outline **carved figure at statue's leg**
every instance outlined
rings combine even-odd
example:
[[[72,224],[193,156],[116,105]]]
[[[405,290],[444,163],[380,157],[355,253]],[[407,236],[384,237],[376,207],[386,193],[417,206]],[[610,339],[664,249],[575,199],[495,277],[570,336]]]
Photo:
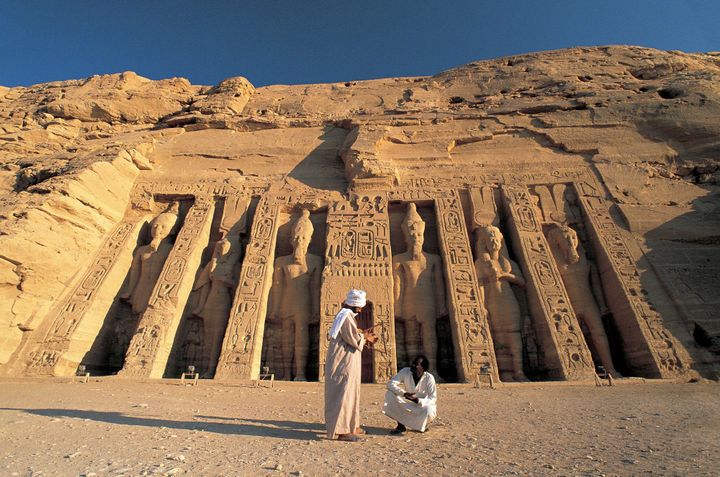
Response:
[[[436,363],[431,366],[437,370],[437,352],[438,346],[436,328],[436,316],[429,314],[419,317],[419,321],[422,333],[422,343],[421,348],[424,354],[428,359],[430,363]],[[418,356],[415,354],[411,356]]]
[[[605,309],[602,291],[597,274],[593,269],[593,265],[588,261],[584,250],[574,229],[565,225],[557,225],[548,232],[548,239],[573,308],[577,316],[589,329],[591,340],[605,370],[615,377],[620,377],[614,365],[607,336],[602,319],[603,313],[599,304]],[[594,295],[591,287],[595,289]]]
[[[320,274],[322,273],[322,258],[307,252],[313,233],[313,227],[307,210],[303,210],[293,229],[292,236],[293,254],[276,258],[274,266],[272,294],[270,300],[269,318],[282,322],[282,343],[284,379],[292,379],[294,370],[294,379],[300,381],[306,380],[305,372],[309,353],[309,325],[319,317]]]
[[[438,318],[447,314],[444,276],[440,256],[423,251],[425,223],[417,212],[415,204],[410,203],[402,228],[407,247],[407,251],[393,257],[393,271],[394,297],[399,318],[405,321],[408,357],[416,356],[420,348],[430,361],[430,372],[436,375],[437,339],[435,323]],[[417,349],[414,347],[417,339]]]
[[[294,326],[294,340],[295,344],[294,349],[295,373],[294,381],[306,381],[306,370],[310,347],[309,326],[309,317],[305,316],[296,316]]]
[[[130,303],[134,314],[142,314],[147,307],[150,297],[172,247],[171,243],[167,240],[177,221],[176,202],[168,212],[162,213],[151,222],[150,226],[151,240],[149,244],[138,247],[134,253],[127,287],[119,298]]]
[[[288,380],[292,379],[294,344],[296,332],[295,329],[295,320],[291,317],[285,317],[282,322],[282,357],[283,379]]]
[[[198,371],[205,368],[203,368],[205,364],[203,361],[203,340],[202,331],[203,323],[197,319],[191,319],[188,323],[188,329],[182,351],[182,361],[184,368],[180,372],[187,372],[187,366],[195,366]],[[203,374],[203,377],[208,377],[207,369]]]
[[[522,322],[522,315],[519,304],[511,286],[513,284],[524,287],[525,281],[517,265],[503,254],[503,235],[497,227],[488,225],[479,227],[477,233],[475,266],[480,286],[484,293],[484,299],[489,318],[493,339],[502,347],[509,351],[512,368],[511,373],[512,379],[516,381],[527,381],[523,367]]]
[[[214,366],[219,358],[232,304],[232,295],[237,283],[236,266],[239,262],[240,256],[237,237],[220,239],[215,245],[211,259],[201,272],[194,286],[194,290],[199,291],[199,297],[193,314],[203,319],[204,339],[210,369]]]
[[[414,318],[405,319],[406,341],[406,355],[409,359],[413,359],[410,357],[416,356],[420,353],[421,341],[420,324]]]

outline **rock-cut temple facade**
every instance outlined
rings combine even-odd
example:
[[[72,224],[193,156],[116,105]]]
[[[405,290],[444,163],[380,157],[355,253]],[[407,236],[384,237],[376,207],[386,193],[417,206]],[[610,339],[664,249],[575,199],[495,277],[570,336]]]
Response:
[[[283,380],[322,380],[328,329],[349,288],[365,289],[369,303],[357,318],[360,328],[374,327],[379,341],[363,352],[363,381],[383,382],[420,353],[430,358],[431,371],[447,382],[470,382],[487,373],[498,381],[589,380],[601,369],[617,377],[688,379],[717,376],[719,359],[720,158],[720,56],[605,46],[549,52],[474,63],[432,76],[317,85],[253,87],[245,78],[231,78],[213,87],[194,86],[182,78],[154,81],[129,73],[0,90],[0,187],[0,374],[15,376],[71,376],[79,371],[133,378],[175,378],[192,366],[204,379],[255,379],[268,372]]]

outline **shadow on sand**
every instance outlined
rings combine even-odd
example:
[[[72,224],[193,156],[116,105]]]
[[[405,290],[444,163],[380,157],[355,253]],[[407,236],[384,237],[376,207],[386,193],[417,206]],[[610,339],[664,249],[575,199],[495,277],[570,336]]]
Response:
[[[323,423],[304,422],[283,420],[266,420],[213,416],[195,416],[198,421],[185,421],[129,416],[119,412],[70,409],[36,409],[0,408],[0,411],[17,411],[40,416],[57,418],[61,417],[83,419],[106,423],[124,425],[186,430],[198,430],[228,435],[240,435],[300,440],[319,440],[325,438],[325,428]],[[363,427],[368,435],[382,435],[387,434],[387,429],[370,427]],[[233,422],[209,422],[221,420]]]

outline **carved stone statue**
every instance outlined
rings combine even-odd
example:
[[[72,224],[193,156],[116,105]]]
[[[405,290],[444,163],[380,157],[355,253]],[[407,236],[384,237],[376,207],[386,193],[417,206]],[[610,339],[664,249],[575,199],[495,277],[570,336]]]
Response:
[[[527,381],[523,368],[523,350],[521,333],[523,321],[519,304],[511,285],[525,286],[525,281],[518,265],[503,254],[503,235],[497,227],[491,225],[479,226],[477,231],[476,254],[475,266],[481,290],[484,295],[485,306],[488,312],[492,336],[496,346],[509,350],[512,366],[512,380],[517,381]]]
[[[140,314],[144,312],[147,307],[149,299],[166,260],[172,248],[170,241],[166,240],[172,231],[177,221],[177,203],[168,211],[159,215],[150,223],[151,240],[149,244],[138,247],[134,253],[128,284],[125,290],[118,298],[131,304],[133,313]]]
[[[314,230],[307,210],[303,210],[292,230],[293,253],[276,259],[274,267],[270,317],[282,321],[282,348],[284,376],[288,380],[292,375],[292,365],[294,360],[294,381],[306,381],[305,371],[309,352],[309,326],[312,320],[319,320],[320,277],[322,272],[322,261],[321,257],[308,253],[308,247]]]
[[[430,361],[431,370],[437,367],[437,354],[438,346],[436,332],[436,324],[437,318],[447,314],[445,283],[443,278],[442,263],[440,256],[423,251],[425,223],[417,212],[415,203],[409,203],[406,216],[402,224],[402,230],[407,246],[407,251],[393,257],[394,297],[397,317],[405,323],[406,344],[408,356],[416,356],[421,349]]]
[[[557,225],[548,232],[548,240],[576,316],[586,325],[589,330],[592,343],[606,371],[616,377],[620,376],[615,369],[612,358],[606,333],[602,321],[602,315],[607,312],[603,297],[599,275],[594,265],[588,261],[584,250],[574,229],[566,225]]]
[[[194,286],[194,290],[199,291],[197,305],[192,313],[203,320],[204,342],[210,364],[215,363],[219,357],[233,299],[232,293],[237,283],[235,271],[235,267],[239,260],[239,251],[228,238],[224,237],[215,244],[211,259],[202,270]],[[209,369],[204,373],[210,373]]]

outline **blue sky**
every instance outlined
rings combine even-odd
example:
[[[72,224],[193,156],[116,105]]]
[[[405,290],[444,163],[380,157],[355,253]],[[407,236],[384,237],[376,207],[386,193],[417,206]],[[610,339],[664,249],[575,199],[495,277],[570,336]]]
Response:
[[[478,60],[542,50],[591,45],[626,44],[687,51],[720,51],[720,0],[640,0],[552,1],[532,0],[359,1],[296,1],[274,0],[240,1],[66,0],[62,1],[4,0],[0,6],[0,85],[15,86],[131,70],[154,79],[183,76],[195,84],[213,85],[230,76],[245,76],[255,85],[317,83],[399,76],[431,75],[451,67]]]

